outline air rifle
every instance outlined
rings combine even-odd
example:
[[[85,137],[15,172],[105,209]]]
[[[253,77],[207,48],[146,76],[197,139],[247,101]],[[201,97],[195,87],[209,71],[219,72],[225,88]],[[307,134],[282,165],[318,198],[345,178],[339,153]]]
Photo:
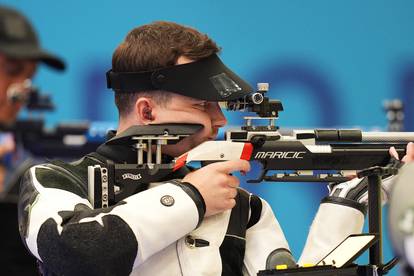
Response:
[[[238,100],[226,102],[225,106],[228,110],[254,112],[259,116],[245,116],[246,124],[239,129],[226,131],[224,141],[207,141],[178,157],[166,162],[162,157],[162,147],[167,144],[173,144],[201,129],[203,125],[179,124],[134,126],[106,142],[113,145],[130,145],[137,155],[135,164],[114,164],[110,159],[104,164],[88,167],[88,193],[90,202],[97,208],[108,207],[131,195],[146,189],[150,183],[177,178],[170,176],[192,162],[197,161],[205,163],[239,159],[259,162],[263,165],[260,177],[249,182],[271,181],[276,182],[343,182],[349,180],[348,175],[357,173],[358,177],[368,177],[369,217],[369,232],[377,235],[378,241],[370,247],[369,257],[370,261],[369,265],[352,268],[336,269],[334,274],[326,270],[317,273],[313,271],[307,274],[302,274],[295,270],[285,275],[364,275],[385,274],[396,263],[394,259],[386,265],[382,264],[381,197],[381,177],[397,173],[398,168],[386,167],[390,160],[389,147],[395,147],[399,155],[403,156],[408,142],[414,141],[414,133],[402,132],[365,132],[355,129],[332,129],[294,130],[287,134],[281,132],[275,123],[279,112],[283,110],[282,102],[276,100],[272,100],[264,95],[268,90],[268,84],[259,84],[257,92]],[[270,271],[265,271],[266,275],[277,275]],[[268,124],[253,124],[264,121]]]
[[[262,166],[262,172],[259,178],[247,181],[255,183],[264,181],[283,182],[343,182],[349,180],[348,175],[355,175],[357,171],[376,166],[384,166],[388,164],[390,157],[388,152],[390,147],[395,147],[400,156],[404,156],[407,143],[414,140],[414,133],[404,132],[363,132],[357,129],[334,129],[294,130],[287,134],[281,132],[275,123],[279,113],[284,108],[279,100],[272,100],[265,96],[268,89],[268,84],[259,84],[257,92],[238,100],[226,102],[224,107],[232,111],[242,111],[253,112],[258,115],[245,117],[246,124],[237,130],[230,130],[226,132],[224,141],[206,141],[188,152],[166,163],[161,158],[162,146],[166,144],[173,144],[201,129],[202,125],[180,124],[138,126],[132,127],[123,133],[106,142],[113,145],[121,144],[130,145],[137,154],[137,162],[133,164],[108,164],[104,166],[98,165],[89,171],[89,186],[92,192],[89,194],[98,207],[102,206],[102,197],[106,205],[111,205],[136,192],[143,190],[142,186],[154,182],[160,181],[170,173],[174,172],[194,161],[199,161],[205,164],[212,162],[241,159],[260,162]],[[101,179],[107,179],[106,175],[102,175],[102,168],[109,176],[109,181],[103,188]],[[108,191],[105,196],[101,196],[103,190]],[[253,124],[264,121],[268,124]]]
[[[256,183],[264,181],[283,182],[343,182],[349,180],[348,175],[356,175],[357,171],[376,166],[386,166],[390,159],[389,148],[395,147],[400,156],[404,156],[407,143],[414,140],[414,132],[364,132],[358,129],[331,129],[293,130],[286,134],[281,132],[275,122],[278,118],[278,113],[283,110],[282,102],[275,100],[271,100],[264,95],[268,89],[268,84],[259,84],[257,92],[245,98],[226,103],[226,109],[255,112],[258,116],[245,117],[245,125],[236,130],[228,130],[225,134],[225,141],[208,141],[203,143],[177,158],[175,169],[194,161],[209,162],[242,159],[261,162],[262,166],[262,172],[259,178],[247,182]],[[252,124],[256,122],[264,122],[268,124]]]

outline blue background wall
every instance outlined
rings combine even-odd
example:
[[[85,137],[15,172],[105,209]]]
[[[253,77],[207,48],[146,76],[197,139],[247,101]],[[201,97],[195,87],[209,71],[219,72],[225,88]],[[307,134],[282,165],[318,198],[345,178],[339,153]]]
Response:
[[[388,1],[384,0],[368,1],[350,0],[346,1],[318,0],[305,1],[287,0],[237,1],[233,0],[129,1],[45,1],[2,0],[2,3],[18,8],[30,18],[38,30],[43,45],[64,57],[69,65],[67,73],[59,74],[42,67],[34,82],[45,91],[51,92],[57,107],[57,111],[46,116],[50,124],[65,120],[116,121],[117,117],[112,101],[113,94],[105,89],[104,72],[110,68],[112,52],[129,30],[136,26],[156,20],[169,20],[195,27],[215,39],[223,49],[222,58],[231,67],[251,82],[270,82],[272,89],[270,95],[283,101],[285,108],[278,123],[284,127],[302,127],[359,126],[366,129],[385,128],[386,121],[382,106],[382,100],[392,98],[403,98],[406,106],[406,130],[413,130],[414,64],[414,2],[407,0]],[[268,200],[280,221],[296,257],[300,255],[313,216],[320,200],[327,191],[321,184],[300,184],[262,184],[255,186],[247,186]],[[240,121],[239,115],[230,115],[232,125]],[[385,241],[386,259],[391,256],[389,243]]]

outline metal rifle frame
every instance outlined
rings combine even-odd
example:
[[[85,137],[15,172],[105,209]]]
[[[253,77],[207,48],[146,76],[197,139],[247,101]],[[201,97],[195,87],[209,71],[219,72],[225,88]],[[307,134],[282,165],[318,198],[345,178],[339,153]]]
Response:
[[[397,168],[383,167],[376,166],[360,171],[357,175],[359,178],[368,177],[368,205],[369,233],[378,235],[378,240],[369,249],[369,265],[373,269],[377,269],[378,275],[384,275],[397,263],[393,260],[386,264],[383,264],[382,239],[382,207],[381,190],[382,176],[387,175],[393,175],[397,174],[398,170]]]

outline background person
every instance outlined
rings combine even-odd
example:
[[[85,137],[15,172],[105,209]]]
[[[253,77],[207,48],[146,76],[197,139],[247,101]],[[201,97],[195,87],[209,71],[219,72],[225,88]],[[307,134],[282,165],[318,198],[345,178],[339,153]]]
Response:
[[[15,92],[26,92],[28,84],[35,74],[39,63],[43,63],[56,70],[63,71],[65,67],[63,60],[41,48],[35,30],[27,18],[19,12],[11,8],[0,5],[0,126],[12,125],[15,121],[24,103],[12,101],[9,95]],[[6,185],[13,177],[16,170],[28,157],[24,150],[20,146],[15,144],[14,135],[3,131],[0,135],[0,214],[2,225],[0,229],[0,270],[2,275],[37,275],[35,262],[22,245],[18,232],[17,218],[17,199],[5,192],[1,196],[1,191],[10,189],[12,184]]]

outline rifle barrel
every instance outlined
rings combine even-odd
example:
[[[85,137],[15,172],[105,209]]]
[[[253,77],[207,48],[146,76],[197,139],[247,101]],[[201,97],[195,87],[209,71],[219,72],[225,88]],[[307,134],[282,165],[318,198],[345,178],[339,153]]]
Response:
[[[298,132],[297,137],[299,139],[314,138],[318,142],[386,142],[401,143],[414,142],[414,132],[363,132],[358,129],[316,129],[312,132]]]
[[[414,142],[414,132],[362,132],[362,141],[365,142]]]

